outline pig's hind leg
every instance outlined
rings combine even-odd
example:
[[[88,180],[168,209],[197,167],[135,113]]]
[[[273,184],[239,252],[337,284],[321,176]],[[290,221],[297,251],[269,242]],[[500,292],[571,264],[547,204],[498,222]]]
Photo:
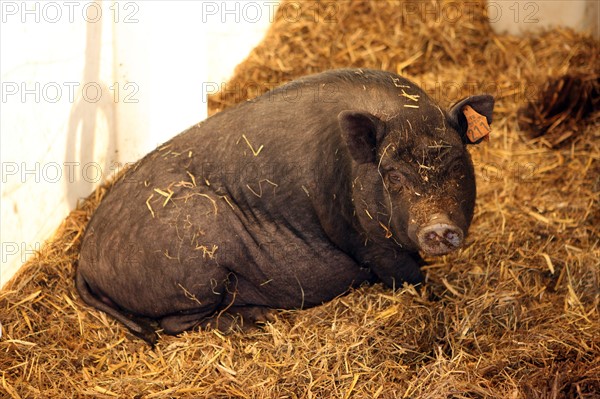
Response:
[[[122,323],[129,329],[131,333],[153,346],[157,340],[157,335],[154,329],[147,323],[142,320],[127,316],[116,308],[110,299],[106,297],[98,296],[93,293],[84,277],[78,272],[77,272],[75,281],[77,290],[84,302],[108,314]]]
[[[264,306],[246,305],[232,306],[219,312],[211,317],[207,318],[200,323],[201,328],[213,328],[225,333],[238,329],[244,331],[248,330],[259,325],[274,321],[274,315],[275,310]]]
[[[160,325],[165,333],[171,335],[175,335],[198,326],[205,329],[215,329],[221,332],[226,333],[239,329],[245,331],[260,324],[274,321],[272,309],[261,306],[233,306],[215,313],[214,311],[207,314],[207,310],[190,313],[171,315],[164,317],[160,320]]]
[[[202,329],[215,329],[224,333],[230,332],[237,329],[246,330],[258,324],[263,324],[269,321],[273,321],[272,310],[266,306],[243,303],[239,303],[236,299],[238,292],[244,289],[240,286],[236,275],[224,269],[213,269],[208,277],[205,273],[199,273],[197,278],[193,276],[183,284],[178,284],[183,291],[184,296],[179,298],[182,302],[175,308],[184,309],[164,316],[158,320],[165,334],[176,335],[184,331],[198,327]],[[194,306],[189,306],[190,300],[194,302]],[[210,285],[205,284],[207,280],[211,281]],[[190,287],[188,290],[183,287]]]
[[[160,319],[160,325],[165,333],[171,335],[176,335],[186,330],[192,329],[201,323],[205,319],[214,312],[214,307],[209,309],[190,311],[166,316]]]

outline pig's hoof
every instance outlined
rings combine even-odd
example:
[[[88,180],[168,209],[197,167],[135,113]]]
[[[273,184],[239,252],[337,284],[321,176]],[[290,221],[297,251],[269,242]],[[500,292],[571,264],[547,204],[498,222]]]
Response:
[[[225,311],[220,312],[211,317],[204,320],[200,323],[200,327],[207,329],[215,329],[223,333],[229,333],[236,330],[247,331],[264,324],[274,321],[274,310],[266,307],[258,306],[235,306],[229,308]]]
[[[140,331],[129,330],[131,334],[143,340],[147,343],[152,347],[154,347],[158,339],[158,336],[155,330],[150,327],[146,328],[145,328]]]

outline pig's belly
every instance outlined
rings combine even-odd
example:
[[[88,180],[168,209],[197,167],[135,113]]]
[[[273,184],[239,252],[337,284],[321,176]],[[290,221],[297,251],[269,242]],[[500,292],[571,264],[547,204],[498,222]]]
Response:
[[[361,269],[353,262],[347,259],[341,254],[332,252],[328,260],[309,254],[281,263],[254,265],[258,270],[265,271],[264,279],[258,280],[246,277],[246,271],[234,272],[237,279],[237,291],[235,301],[237,305],[258,305],[281,309],[301,309],[318,305],[344,293],[352,287],[356,287],[366,281],[372,281],[373,277],[367,269]]]
[[[297,229],[291,229],[276,223],[264,223],[259,227],[230,230],[230,236],[217,251],[215,259],[217,263],[231,273],[228,279],[228,292],[235,292],[235,302],[240,305],[260,305],[284,309],[293,309],[313,306],[329,300],[366,281],[373,281],[373,276],[369,269],[362,268],[349,256],[337,248],[323,236],[318,226],[304,226],[300,234]],[[236,227],[234,223],[229,223],[228,228]]]

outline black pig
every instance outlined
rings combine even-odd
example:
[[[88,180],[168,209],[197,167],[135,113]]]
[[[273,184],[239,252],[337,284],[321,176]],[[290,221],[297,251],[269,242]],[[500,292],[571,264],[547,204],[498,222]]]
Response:
[[[236,323],[265,321],[269,309],[301,309],[323,303],[362,283],[381,281],[391,287],[422,282],[420,251],[428,255],[442,255],[461,247],[471,221],[475,200],[475,179],[466,139],[467,122],[462,111],[467,104],[492,123],[493,98],[488,95],[471,96],[445,112],[415,84],[392,73],[372,70],[344,69],[307,76],[224,111],[187,130],[148,154],[123,174],[99,205],[86,229],[81,248],[75,285],[84,301],[121,321],[135,334],[152,343],[157,339],[151,321],[157,321],[166,334],[176,334],[198,325],[227,329]]]

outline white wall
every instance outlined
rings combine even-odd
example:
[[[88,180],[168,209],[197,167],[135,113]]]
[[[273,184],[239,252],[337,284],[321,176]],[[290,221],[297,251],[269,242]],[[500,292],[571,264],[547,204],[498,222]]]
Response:
[[[600,4],[598,0],[488,0],[487,8],[490,21],[495,31],[501,33],[521,34],[533,30],[558,26],[567,26],[576,30],[593,34],[596,38],[600,38]]]
[[[261,39],[273,15],[274,2],[168,1],[100,1],[95,2],[31,1],[0,1],[0,71],[1,89],[0,110],[1,224],[0,237],[1,245],[0,286],[4,285],[28,257],[48,239],[80,198],[87,196],[96,186],[127,162],[132,162],[182,130],[206,117],[206,91],[225,82],[235,67]]]

